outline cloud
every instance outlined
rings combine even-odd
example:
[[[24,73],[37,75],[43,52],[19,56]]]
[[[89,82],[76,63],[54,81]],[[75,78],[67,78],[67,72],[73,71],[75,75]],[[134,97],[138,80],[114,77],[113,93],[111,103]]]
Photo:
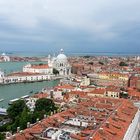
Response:
[[[0,38],[8,38],[20,40],[28,40],[41,42],[64,42],[64,40],[72,43],[75,39],[75,42],[80,41],[79,38],[81,38],[87,42],[94,42],[105,41],[109,42],[110,41],[119,41],[125,38],[129,38],[128,31],[136,32],[133,30],[133,26],[136,26],[136,30],[140,25],[138,24],[140,21],[139,15],[140,11],[139,7],[140,1],[138,0],[93,0],[58,0],[9,0],[11,1],[4,0],[0,0],[0,17],[1,21],[0,26]],[[2,29],[4,25],[6,28]]]

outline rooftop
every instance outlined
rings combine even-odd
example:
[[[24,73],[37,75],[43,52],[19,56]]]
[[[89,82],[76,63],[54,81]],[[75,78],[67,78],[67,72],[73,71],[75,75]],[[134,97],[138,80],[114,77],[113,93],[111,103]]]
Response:
[[[25,72],[15,72],[7,75],[10,76],[29,76],[40,75],[42,74],[37,73]]]
[[[31,65],[31,68],[36,69],[48,69],[49,68],[48,64],[41,64],[39,65]]]
[[[35,138],[33,137],[44,139],[42,138],[52,139],[56,138],[61,140],[61,139],[65,140],[70,139],[84,140],[88,139],[97,140],[119,140],[123,138],[137,111],[137,107],[134,107],[133,103],[127,100],[121,99],[99,98],[88,98],[87,96],[87,99],[83,101],[78,103],[77,106],[74,107],[65,111],[57,113],[52,116],[47,117],[26,129],[12,137],[10,137],[10,140],[18,140],[20,139],[25,140],[31,138]]]

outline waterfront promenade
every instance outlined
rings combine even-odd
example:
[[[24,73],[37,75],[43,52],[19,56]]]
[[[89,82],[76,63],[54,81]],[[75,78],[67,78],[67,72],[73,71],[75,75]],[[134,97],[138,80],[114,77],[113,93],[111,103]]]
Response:
[[[8,106],[9,100],[15,99],[16,98],[20,98],[22,96],[27,95],[31,95],[37,92],[42,90],[42,88],[47,87],[45,86],[52,87],[58,84],[59,82],[59,80],[53,80],[51,81],[36,82],[32,83],[22,83],[16,84],[4,85],[0,85],[0,99],[4,99],[4,100],[0,102],[0,107],[7,108]],[[29,62],[7,62],[5,63],[0,63],[0,68],[6,72],[7,74],[11,72],[12,71],[21,71],[23,66]],[[46,63],[44,62],[32,62],[36,64],[42,63]]]

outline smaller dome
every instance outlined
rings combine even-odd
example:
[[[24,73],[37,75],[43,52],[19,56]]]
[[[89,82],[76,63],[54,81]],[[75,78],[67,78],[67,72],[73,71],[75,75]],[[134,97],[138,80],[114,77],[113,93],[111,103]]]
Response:
[[[6,54],[4,53],[2,53],[2,56],[6,56]]]

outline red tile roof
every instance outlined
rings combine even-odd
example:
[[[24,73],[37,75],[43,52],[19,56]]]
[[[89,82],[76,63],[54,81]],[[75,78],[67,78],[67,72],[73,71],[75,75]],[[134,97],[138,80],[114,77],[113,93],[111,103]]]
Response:
[[[104,95],[106,91],[107,90],[103,89],[99,88],[100,89],[95,89],[89,92],[95,94],[99,94]]]
[[[38,69],[48,69],[49,68],[48,64],[43,64],[41,65],[31,65],[31,68]]]
[[[80,140],[90,139],[95,140],[104,140],[102,139],[109,140],[119,140],[123,139],[123,138],[137,111],[137,107],[134,107],[133,103],[127,100],[123,99],[119,99],[101,98],[96,98],[88,97],[83,101],[79,103],[74,107],[62,112],[55,114],[54,115],[42,120],[34,125],[30,128],[25,129],[22,133],[17,133],[14,138],[9,139],[12,140],[24,140],[33,138],[33,134],[36,133],[40,133],[44,131],[47,127],[55,127],[59,128],[60,125],[66,120],[70,118],[76,117],[78,115],[90,116],[94,116],[97,124],[98,124],[96,128],[94,130],[93,127],[93,123],[92,125],[92,129],[89,128],[91,127],[84,128],[86,129],[81,130],[81,132],[77,134],[71,134],[71,137]],[[94,108],[93,109],[93,110],[90,110],[90,109]],[[101,111],[97,111],[99,110],[103,110]],[[94,110],[94,109],[98,109],[96,110]]]
[[[31,97],[38,98],[40,99],[41,98],[47,98],[49,95],[46,93],[39,93],[34,95]]]
[[[40,75],[42,74],[37,73],[25,72],[15,72],[7,75],[10,76],[29,76]]]
[[[67,84],[66,85],[56,86],[55,89],[74,89],[75,87],[71,85]]]

